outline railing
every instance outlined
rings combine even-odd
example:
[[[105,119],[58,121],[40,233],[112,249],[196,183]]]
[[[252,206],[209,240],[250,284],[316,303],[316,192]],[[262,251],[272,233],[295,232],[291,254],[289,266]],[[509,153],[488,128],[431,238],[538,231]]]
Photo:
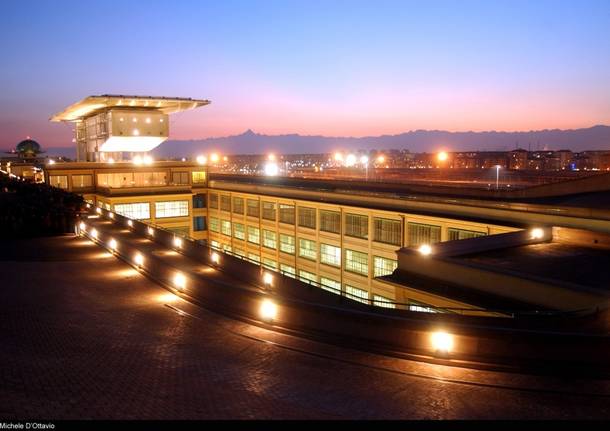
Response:
[[[390,300],[382,300],[371,298],[364,298],[350,293],[345,290],[322,284],[316,281],[300,278],[297,274],[268,266],[259,261],[250,258],[209,244],[204,240],[197,240],[185,234],[178,233],[155,223],[129,219],[125,216],[106,209],[100,208],[103,212],[117,214],[127,219],[165,232],[175,237],[179,237],[194,244],[199,244],[224,255],[230,256],[279,274],[306,285],[316,287],[350,300],[373,307],[401,309],[412,312],[424,313],[467,314],[474,315],[479,314],[491,317],[516,318],[522,316],[574,316],[587,314],[597,311],[593,309],[580,309],[563,311],[544,309],[527,310],[473,307],[441,307],[422,303],[411,298],[405,298],[407,302],[398,302]],[[412,307],[429,309],[429,311],[421,311]],[[222,270],[221,265],[216,268]]]

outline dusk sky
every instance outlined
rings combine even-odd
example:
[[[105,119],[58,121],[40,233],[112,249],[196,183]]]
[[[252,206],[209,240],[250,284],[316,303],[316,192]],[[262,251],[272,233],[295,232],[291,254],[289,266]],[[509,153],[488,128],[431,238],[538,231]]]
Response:
[[[113,1],[3,1],[0,22],[2,65],[0,69],[0,148],[11,148],[28,134],[46,147],[71,146],[71,126],[48,122],[48,117],[72,103],[93,94],[126,94],[210,98],[212,105],[172,117],[171,138],[188,139],[239,134],[249,128],[264,134],[296,133],[335,136],[358,136],[392,134],[414,129],[473,130],[520,130],[587,127],[597,124],[610,124],[610,1],[557,0],[407,1],[273,0],[255,1]]]

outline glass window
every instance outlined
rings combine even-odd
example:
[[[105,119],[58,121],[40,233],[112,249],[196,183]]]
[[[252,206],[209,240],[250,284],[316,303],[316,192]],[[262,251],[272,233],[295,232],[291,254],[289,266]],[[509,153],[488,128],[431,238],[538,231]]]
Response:
[[[459,240],[473,238],[477,237],[486,236],[486,233],[482,232],[466,230],[454,228],[449,228],[448,231],[449,240]]]
[[[291,235],[280,234],[280,251],[290,254],[294,255],[295,253],[295,237]]]
[[[230,212],[231,210],[231,197],[228,195],[221,195],[220,198],[220,208],[222,211],[226,211]]]
[[[263,246],[268,248],[275,249],[277,248],[277,244],[276,233],[272,231],[268,230],[263,230]]]
[[[165,171],[154,171],[150,172],[136,172],[102,173],[98,174],[98,185],[101,187],[115,188],[134,187],[166,186],[167,182],[167,175]]]
[[[247,199],[247,215],[253,217],[259,217],[259,200]]]
[[[335,233],[339,234],[341,230],[341,221],[339,212],[324,210],[320,210],[320,230],[327,232]]]
[[[390,259],[377,256],[374,256],[373,260],[374,262],[374,277],[378,277],[387,275],[392,274],[397,267],[397,260]]]
[[[409,247],[417,246],[423,244],[432,244],[440,241],[441,237],[441,230],[440,226],[431,225],[418,223],[414,223],[408,222]]]
[[[260,229],[252,226],[247,226],[248,236],[248,242],[256,244],[260,243]]]
[[[240,197],[234,197],[233,200],[233,212],[237,214],[244,214],[244,199]]]
[[[373,295],[373,301],[375,306],[377,306],[385,308],[396,308],[396,306],[392,301],[391,299],[380,295]]]
[[[189,173],[187,172],[172,172],[172,184],[177,185],[182,185],[189,184]]]
[[[213,240],[209,242],[211,243],[210,244],[211,248],[218,250],[220,249],[220,243],[217,241]]]
[[[259,263],[260,263],[260,255],[255,253],[248,253],[248,259],[254,262]]]
[[[374,232],[374,236],[373,240],[378,242],[401,246],[401,221],[381,218],[373,218]]]
[[[68,179],[67,175],[50,175],[49,178],[50,185],[61,189],[68,189]]]
[[[190,227],[188,226],[178,226],[174,227],[168,227],[166,228],[167,230],[176,234],[183,237],[188,237],[190,233]]]
[[[218,194],[214,193],[210,193],[209,196],[209,208],[216,209],[220,208],[219,207],[218,202]]]
[[[345,216],[345,235],[364,239],[368,239],[368,216],[347,213]]]
[[[192,174],[192,183],[195,184],[202,184],[206,182],[206,172],[204,171],[193,171]]]
[[[204,194],[195,194],[192,199],[193,201],[193,208],[205,208],[206,206],[206,195]]]
[[[299,270],[299,280],[310,284],[317,284],[317,278],[315,274],[304,270]]]
[[[440,311],[429,305],[413,301],[409,301],[409,311],[423,312],[432,313],[437,313]]]
[[[196,216],[194,217],[193,218],[193,230],[196,231],[202,231],[206,230],[205,216]]]
[[[221,220],[221,232],[222,234],[227,236],[231,236],[231,222],[228,220]]]
[[[295,278],[296,274],[296,272],[295,267],[288,265],[284,264],[280,264],[280,271],[285,275],[290,277]]]
[[[345,251],[345,270],[366,276],[368,276],[368,255],[369,254],[347,249]]]
[[[320,244],[320,262],[325,264],[339,267],[341,263],[341,249],[342,248],[326,244]]]
[[[239,223],[233,223],[234,235],[234,237],[238,239],[243,240],[245,239],[245,227],[243,224]]]
[[[316,228],[316,209],[307,207],[298,207],[298,226],[303,227],[314,229]]]
[[[268,220],[275,221],[276,219],[276,204],[273,202],[269,202],[263,201],[262,204],[262,218]]]
[[[220,226],[219,219],[215,217],[210,217],[209,222],[209,230],[213,232],[220,232]]]
[[[325,277],[320,277],[320,284],[322,288],[323,289],[336,294],[341,294],[341,283],[338,281]]]
[[[316,242],[310,240],[299,238],[299,256],[312,260],[316,260],[316,254],[317,256],[316,247]]]
[[[294,205],[280,204],[279,207],[279,222],[294,225],[295,221],[295,209]]]
[[[346,296],[351,299],[354,300],[367,304],[369,303],[368,298],[368,292],[365,290],[354,287],[346,284],[345,286],[346,290]]]
[[[223,244],[222,248],[224,252],[232,253],[230,252],[232,252],[232,248],[230,244]]]
[[[262,262],[264,267],[265,267],[272,270],[277,270],[277,263],[275,260],[268,258],[263,257]]]
[[[89,188],[93,186],[93,179],[92,175],[72,175],[72,186],[74,189],[85,188]]]
[[[241,258],[245,256],[245,251],[243,249],[239,248],[235,248],[234,251],[234,255],[235,255]]]
[[[114,211],[119,214],[129,218],[138,220],[145,219],[150,219],[150,207],[149,203],[131,203],[127,204],[114,204]]]
[[[156,218],[181,217],[189,215],[188,203],[190,202],[186,201],[175,201],[155,202],[155,214]]]

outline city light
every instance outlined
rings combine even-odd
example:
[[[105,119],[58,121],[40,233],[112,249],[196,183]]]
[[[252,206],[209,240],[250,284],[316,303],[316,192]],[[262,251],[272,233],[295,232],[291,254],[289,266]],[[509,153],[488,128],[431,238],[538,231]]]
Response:
[[[79,228],[81,231],[85,231],[86,227],[86,224],[84,222],[80,222],[79,227]]]
[[[334,156],[334,160],[338,162],[342,162],[343,160],[343,154],[339,152],[336,152]]]
[[[108,216],[110,219],[114,219],[114,213],[110,212],[109,211]]]
[[[210,159],[213,163],[217,163],[218,162],[220,157],[219,156],[217,153],[212,153],[210,157]]]
[[[129,227],[133,227],[133,223],[132,220],[128,220],[127,223]]]
[[[356,163],[356,156],[353,154],[349,154],[346,158],[345,162],[345,166],[350,167],[355,165]]]
[[[535,228],[531,230],[531,238],[534,239],[542,239],[544,236],[544,230],[541,228]]]
[[[431,246],[427,244],[422,244],[418,249],[419,253],[425,256],[427,256],[431,254],[432,250]]]
[[[115,160],[111,157],[110,157],[107,162],[110,164],[114,164],[115,162]]]
[[[271,273],[267,272],[266,271],[263,275],[263,283],[267,286],[271,286],[273,282],[273,277]]]
[[[142,267],[144,263],[144,258],[142,254],[140,253],[136,253],[134,256],[134,262],[137,267]]]
[[[96,239],[98,235],[98,233],[96,229],[95,228],[91,230],[90,234],[92,238]]]
[[[378,156],[376,161],[378,162],[376,163],[384,163],[385,161],[385,156],[381,155],[379,156]]]
[[[179,248],[183,247],[182,246],[182,239],[178,237],[174,237],[173,242],[174,247]]]
[[[203,155],[198,155],[200,156],[197,156],[196,160],[199,165],[205,165],[207,162],[207,157]]]
[[[366,165],[367,164],[369,160],[368,156],[364,155],[360,157],[360,163],[364,165]]]
[[[275,161],[276,159],[276,158],[275,154],[271,153],[268,156],[268,160],[271,161]]]
[[[211,255],[211,259],[214,264],[217,265],[220,263],[220,256],[217,252],[213,252]]]
[[[49,159],[48,164],[51,165],[55,164],[55,161],[53,159]]]
[[[264,320],[269,322],[275,320],[277,316],[278,308],[274,302],[269,299],[264,299],[261,304],[259,310],[260,317]]]
[[[117,246],[118,245],[116,240],[112,238],[112,239],[109,240],[108,245],[111,250],[114,251],[116,250]]]
[[[152,227],[148,227],[147,230],[148,235],[153,236],[154,234],[154,229]]]
[[[453,335],[443,331],[436,331],[431,334],[431,342],[433,350],[440,353],[445,354],[449,353],[452,349],[454,345],[454,339]]]
[[[152,165],[153,161],[154,161],[152,157],[149,155],[145,155],[143,158],[143,163],[146,165]]]
[[[96,208],[96,213],[99,214],[103,213],[102,212],[102,209],[99,207]]]
[[[442,151],[438,153],[437,157],[438,161],[443,162],[447,160],[448,158],[448,154],[446,153],[448,152]]]
[[[186,286],[186,278],[183,274],[179,273],[174,274],[173,282],[174,286],[180,290],[184,290]]]
[[[137,155],[133,157],[132,162],[134,165],[139,166],[143,164],[143,160],[141,156],[139,155]]]
[[[86,206],[86,208],[89,208],[87,209],[91,208],[91,204],[87,203]]]
[[[279,173],[279,168],[277,164],[273,162],[268,162],[270,163],[266,163],[264,169],[265,175],[270,176],[277,176]]]

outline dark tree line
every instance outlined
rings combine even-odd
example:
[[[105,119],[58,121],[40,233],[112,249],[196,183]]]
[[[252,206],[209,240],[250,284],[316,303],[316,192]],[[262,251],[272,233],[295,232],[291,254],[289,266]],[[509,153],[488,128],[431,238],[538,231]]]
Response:
[[[74,231],[74,226],[77,214],[83,209],[84,201],[81,196],[44,184],[38,184],[10,177],[5,174],[0,174],[0,238],[28,237],[54,235]]]

